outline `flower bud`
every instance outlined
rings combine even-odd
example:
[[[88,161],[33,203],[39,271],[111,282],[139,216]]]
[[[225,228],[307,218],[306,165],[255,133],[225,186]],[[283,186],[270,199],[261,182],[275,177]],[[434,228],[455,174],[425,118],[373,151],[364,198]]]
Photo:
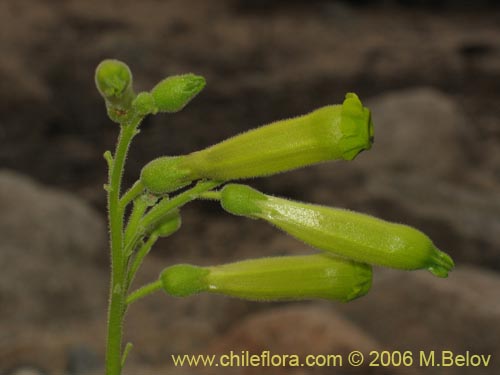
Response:
[[[142,92],[137,95],[132,104],[133,111],[138,114],[144,116],[148,114],[155,114],[157,110],[154,99],[149,92]]]
[[[118,60],[108,59],[101,62],[96,69],[95,76],[96,87],[105,100],[108,105],[120,110],[127,110],[130,106],[135,96],[132,86],[132,75],[128,65]]]
[[[156,235],[159,237],[167,237],[171,235],[177,231],[181,226],[181,218],[179,210],[175,209],[170,212],[165,218],[154,230],[152,234]]]
[[[169,77],[163,80],[154,87],[151,92],[157,111],[173,113],[181,110],[204,88],[206,83],[203,77],[192,74],[183,74]]]
[[[331,105],[316,110],[306,115],[276,122],[255,129],[229,139],[203,150],[183,156],[158,158],[143,168],[141,179],[144,185],[153,192],[159,193],[168,192],[181,186],[187,181],[192,181],[203,178],[224,181],[270,175],[322,162],[341,159],[352,160],[358,153],[371,147],[373,136],[373,127],[370,112],[353,93],[348,93],[343,105]],[[175,177],[182,176],[179,180],[172,178],[168,181],[161,176]]]
[[[168,294],[176,296],[186,296],[204,291],[256,301],[275,301],[313,299],[318,298],[346,302],[364,295],[370,290],[372,278],[372,271],[369,265],[341,259],[327,254],[316,254],[304,256],[288,256],[247,260],[228,264],[210,267],[198,267],[190,265],[177,265],[165,269],[160,276],[163,288]]]
[[[300,240],[316,248],[356,261],[405,270],[426,269],[440,277],[447,277],[448,273],[454,266],[453,260],[445,253],[437,249],[429,237],[417,229],[404,225],[385,221],[369,215],[358,213],[348,210],[303,203],[265,195],[245,185],[230,184],[223,188],[221,194],[221,204],[224,209],[232,214],[265,220]]]

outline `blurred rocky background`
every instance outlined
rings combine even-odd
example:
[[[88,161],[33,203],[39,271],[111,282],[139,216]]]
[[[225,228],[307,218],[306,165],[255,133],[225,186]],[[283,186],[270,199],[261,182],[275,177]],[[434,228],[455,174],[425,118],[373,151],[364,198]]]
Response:
[[[265,122],[305,113],[324,104],[341,102],[346,91],[355,91],[372,110],[376,131],[374,147],[351,162],[329,163],[249,183],[267,193],[354,209],[418,227],[430,235],[437,245],[454,257],[458,268],[444,281],[424,271],[408,273],[377,269],[371,294],[347,305],[319,302],[260,304],[204,295],[180,300],[157,294],[132,307],[126,323],[126,339],[135,343],[125,375],[222,373],[202,368],[174,368],[169,354],[241,351],[311,354],[377,350],[448,350],[493,355],[488,368],[459,367],[409,368],[230,368],[227,374],[500,374],[500,9],[497,1],[383,1],[143,0],[1,0],[0,13],[0,375],[72,375],[103,374],[108,271],[104,184],[106,172],[102,151],[113,148],[118,128],[106,118],[103,102],[94,87],[93,72],[100,59],[111,57],[125,60],[134,72],[136,89],[145,91],[166,75],[188,72],[204,75],[209,83],[203,93],[180,114],[147,118],[131,152],[125,180],[128,185],[136,179],[142,165],[158,155],[188,153]],[[137,282],[151,281],[164,266],[178,262],[213,264],[256,256],[305,253],[313,250],[262,223],[227,216],[213,202],[195,202],[183,210],[183,228],[168,241],[157,244]]]

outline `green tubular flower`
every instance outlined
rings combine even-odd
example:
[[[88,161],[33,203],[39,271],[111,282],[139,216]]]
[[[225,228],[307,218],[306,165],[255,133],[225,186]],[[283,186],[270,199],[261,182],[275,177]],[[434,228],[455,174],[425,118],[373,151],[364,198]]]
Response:
[[[426,269],[440,277],[446,277],[454,266],[453,260],[445,253],[437,249],[430,239],[420,231],[408,226],[389,222],[367,215],[347,210],[297,202],[266,195],[245,185],[231,184],[225,186],[221,192],[221,204],[224,209],[232,214],[265,220],[300,240],[316,248],[336,254],[343,257],[366,263],[407,270]]]
[[[201,292],[207,292],[226,295],[254,301],[275,301],[313,299],[318,298],[346,302],[364,295],[370,290],[372,279],[372,271],[369,265],[341,259],[327,254],[317,254],[304,256],[288,256],[247,260],[228,264],[210,267],[200,267],[182,264],[170,267],[164,270],[160,277],[163,289],[170,295],[182,297]]]
[[[162,157],[152,161],[144,167],[141,173],[141,181],[153,193],[165,193],[177,189],[195,180],[203,178],[224,181],[270,175],[326,161],[343,159],[351,160],[363,150],[370,149],[373,139],[373,126],[369,109],[363,106],[358,97],[352,93],[348,93],[342,105],[332,105],[323,107],[303,116],[275,122],[255,129],[229,139],[203,150],[182,156],[172,157]]]

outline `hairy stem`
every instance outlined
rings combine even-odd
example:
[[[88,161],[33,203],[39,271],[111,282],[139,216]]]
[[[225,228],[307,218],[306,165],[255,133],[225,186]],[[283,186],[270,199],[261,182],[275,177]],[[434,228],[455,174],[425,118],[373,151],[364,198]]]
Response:
[[[157,280],[153,282],[145,285],[133,292],[128,296],[126,300],[126,304],[129,305],[138,300],[162,288],[162,285],[161,280]]]
[[[140,119],[122,126],[116,149],[112,166],[110,173],[108,187],[108,212],[110,239],[111,255],[111,279],[108,316],[107,351],[106,352],[106,375],[121,375],[122,328],[125,303],[125,280],[126,274],[125,269],[126,261],[123,249],[123,216],[124,210],[120,202],[120,194],[124,165],[130,144],[136,132]]]
[[[199,196],[200,199],[209,200],[219,201],[221,198],[221,193],[218,191],[206,191],[208,192],[201,193]]]
[[[125,231],[125,246],[127,246],[133,238],[135,233],[136,233],[138,224],[139,224],[140,220],[146,211],[148,207],[148,203],[145,199],[141,199],[141,197],[139,197],[134,200],[133,208],[128,219],[128,222]]]
[[[122,369],[128,356],[130,352],[133,348],[133,344],[130,342],[128,342],[125,347],[121,360],[121,363]]]
[[[165,198],[161,201],[145,215],[141,221],[141,226],[150,232],[154,231],[156,225],[172,210],[180,207],[189,202],[198,198],[201,194],[218,186],[224,182],[217,181],[201,181],[193,187],[185,191],[170,199]]]
[[[143,193],[145,189],[141,181],[137,180],[132,186],[122,197],[120,200],[120,204],[122,209],[124,210],[128,204],[134,200],[138,197]]]
[[[137,272],[141,265],[143,260],[149,252],[157,240],[159,236],[152,234],[145,243],[141,246],[136,255],[129,269],[127,281],[127,291],[131,285]]]

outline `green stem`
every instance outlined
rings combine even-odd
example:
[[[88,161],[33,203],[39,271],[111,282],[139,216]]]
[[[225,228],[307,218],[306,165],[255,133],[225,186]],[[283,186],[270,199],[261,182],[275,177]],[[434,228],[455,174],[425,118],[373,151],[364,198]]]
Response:
[[[135,231],[140,220],[148,208],[148,204],[147,200],[139,198],[135,199],[134,202],[132,211],[128,219],[127,225],[125,231],[125,243],[127,243],[132,237]]]
[[[203,181],[200,182],[192,188],[185,191],[170,199],[166,198],[161,201],[145,215],[141,221],[140,226],[147,229],[150,232],[154,231],[156,225],[172,210],[180,207],[189,202],[198,198],[201,194],[218,186],[224,182],[218,181]]]
[[[123,252],[127,259],[131,256],[138,245],[145,235],[145,231],[139,227],[137,227],[135,232],[132,236],[129,241],[125,242]]]
[[[136,133],[136,129],[141,120],[136,118],[136,121],[122,126],[117,144],[112,167],[109,178],[108,189],[108,213],[110,237],[111,257],[111,279],[108,318],[107,347],[106,356],[106,375],[121,375],[122,328],[125,303],[125,268],[126,260],[123,253],[123,215],[124,211],[120,202],[120,191],[125,161],[131,141]]]
[[[122,197],[120,200],[120,205],[123,210],[125,209],[127,205],[138,197],[143,193],[145,189],[141,181],[137,180],[132,186]]]
[[[130,352],[133,348],[133,344],[130,342],[128,342],[125,347],[121,360],[121,363],[122,369]]]
[[[131,285],[134,279],[137,272],[141,265],[144,258],[148,254],[152,247],[156,242],[159,236],[152,234],[148,239],[141,247],[137,253],[129,270],[128,275],[127,286],[127,290]]]
[[[200,199],[211,200],[219,201],[221,198],[221,193],[218,191],[208,191],[199,195],[199,197]]]
[[[111,168],[107,187],[108,193],[108,212],[111,254],[111,279],[108,318],[108,325],[106,359],[106,375],[120,375],[122,367],[122,344],[124,315],[128,304],[160,288],[159,282],[146,285],[130,295],[127,299],[125,297],[133,277],[127,271],[130,254],[125,253],[136,243],[136,233],[142,228],[152,231],[170,211],[183,205],[197,198],[200,194],[218,186],[221,182],[209,181],[202,182],[171,199],[165,198],[145,215],[141,220],[137,220],[139,216],[140,207],[136,209],[137,216],[133,211],[127,237],[124,232],[124,215],[127,205],[145,190],[140,182],[136,182],[120,199],[120,193],[125,162],[132,138],[137,134],[137,127],[140,122],[141,118],[134,118],[129,122],[122,124],[113,160],[107,153],[106,158]],[[155,241],[153,236],[151,242],[141,249],[140,257],[135,260],[132,266],[135,274],[145,256]],[[125,242],[126,236],[129,242]]]
[[[143,234],[139,227],[139,224],[141,219],[149,206],[147,200],[140,196],[134,200],[133,208],[128,220],[128,222],[125,231],[125,239],[124,237],[125,250],[124,252],[126,256],[130,255],[133,251],[138,241],[142,238]]]
[[[133,292],[128,296],[126,300],[126,304],[129,305],[138,300],[162,288],[162,284],[160,279],[149,284],[147,284]]]

